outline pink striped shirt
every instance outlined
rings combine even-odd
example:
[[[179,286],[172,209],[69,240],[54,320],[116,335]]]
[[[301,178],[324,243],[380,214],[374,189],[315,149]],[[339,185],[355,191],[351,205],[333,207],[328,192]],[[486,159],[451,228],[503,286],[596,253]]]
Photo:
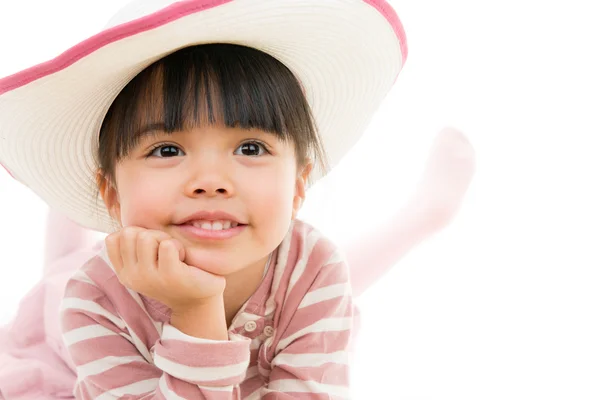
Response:
[[[74,391],[75,398],[84,399],[344,399],[350,398],[349,366],[350,348],[354,311],[348,266],[335,245],[309,224],[296,220],[268,264],[266,274],[257,290],[240,309],[228,330],[229,341],[217,341],[188,336],[169,324],[170,310],[165,305],[128,289],[119,282],[104,249],[74,274],[67,284],[61,307],[61,322],[64,340],[76,368],[78,376]]]

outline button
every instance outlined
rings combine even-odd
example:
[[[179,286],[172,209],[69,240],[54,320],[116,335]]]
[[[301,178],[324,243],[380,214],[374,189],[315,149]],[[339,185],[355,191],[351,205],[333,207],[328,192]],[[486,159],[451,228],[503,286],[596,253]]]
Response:
[[[256,322],[252,321],[247,321],[245,325],[245,330],[249,332],[253,332],[257,327],[257,326]]]
[[[269,326],[266,326],[264,329],[263,333],[268,337],[269,337],[273,336],[274,332],[274,331],[273,327]]]

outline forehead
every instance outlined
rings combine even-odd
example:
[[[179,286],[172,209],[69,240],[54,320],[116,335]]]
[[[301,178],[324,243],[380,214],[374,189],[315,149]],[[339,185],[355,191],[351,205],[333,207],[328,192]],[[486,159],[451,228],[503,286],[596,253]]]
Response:
[[[143,142],[160,139],[167,137],[183,138],[204,136],[237,138],[242,137],[252,137],[282,140],[280,136],[274,133],[255,128],[249,129],[244,129],[237,126],[233,127],[229,127],[222,124],[215,124],[203,126],[196,126],[181,130],[172,131],[168,131],[165,127],[164,123],[160,122],[146,124],[133,134],[137,142]]]
[[[234,132],[238,127],[242,135],[252,129],[254,134],[273,135],[285,143],[291,143],[299,147],[298,152],[303,154],[314,134],[309,108],[305,101],[301,88],[291,72],[275,60],[237,48],[202,46],[191,51],[177,52],[146,68],[129,83],[116,98],[108,112],[101,130],[101,134],[118,160],[139,144],[139,140],[154,136],[195,130],[218,126],[226,127],[228,132]]]
[[[123,119],[127,121],[128,134],[135,140],[155,131],[169,133],[192,130],[199,128],[206,129],[241,130],[251,130],[283,136],[291,133],[284,127],[289,116],[282,113],[282,107],[278,106],[278,102],[285,101],[285,93],[278,93],[267,85],[252,85],[238,77],[239,82],[224,82],[224,77],[215,78],[216,72],[209,70],[203,71],[184,66],[179,68],[162,64],[158,64],[140,74],[130,86],[123,91],[122,100]]]

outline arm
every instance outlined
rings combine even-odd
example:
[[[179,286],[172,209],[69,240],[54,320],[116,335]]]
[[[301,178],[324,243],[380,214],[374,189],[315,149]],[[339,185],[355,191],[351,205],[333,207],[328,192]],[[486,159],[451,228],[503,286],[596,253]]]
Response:
[[[250,360],[250,339],[232,335],[229,341],[216,341],[188,336],[169,324],[165,324],[160,338],[156,341],[151,353],[137,337],[144,337],[134,329],[137,322],[126,324],[102,290],[84,275],[77,274],[67,285],[62,305],[61,319],[64,341],[77,368],[77,380],[74,393],[77,399],[107,398],[148,399],[180,398],[189,399],[240,399],[239,385],[243,380]],[[139,307],[132,297],[123,308]],[[202,354],[207,357],[197,357]]]
[[[300,303],[289,324],[282,327],[283,331],[275,345],[275,356],[271,363],[271,372],[268,386],[260,388],[260,399],[267,400],[308,399],[312,400],[327,399],[350,399],[350,375],[349,371],[350,345],[353,321],[353,304],[347,264],[343,261],[339,260],[322,267],[314,282]]]

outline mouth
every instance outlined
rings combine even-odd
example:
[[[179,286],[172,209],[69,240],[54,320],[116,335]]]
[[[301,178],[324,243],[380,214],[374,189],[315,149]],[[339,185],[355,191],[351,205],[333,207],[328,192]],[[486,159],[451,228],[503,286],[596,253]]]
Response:
[[[192,226],[199,229],[214,231],[219,231],[232,229],[238,227],[246,226],[246,224],[242,224],[235,221],[225,220],[216,220],[212,221],[204,220],[192,220],[180,225],[181,226]]]
[[[239,223],[234,221],[224,220],[207,221],[205,220],[194,220],[182,224],[176,225],[184,236],[194,241],[200,240],[203,241],[221,241],[233,238],[243,233],[248,225]]]

